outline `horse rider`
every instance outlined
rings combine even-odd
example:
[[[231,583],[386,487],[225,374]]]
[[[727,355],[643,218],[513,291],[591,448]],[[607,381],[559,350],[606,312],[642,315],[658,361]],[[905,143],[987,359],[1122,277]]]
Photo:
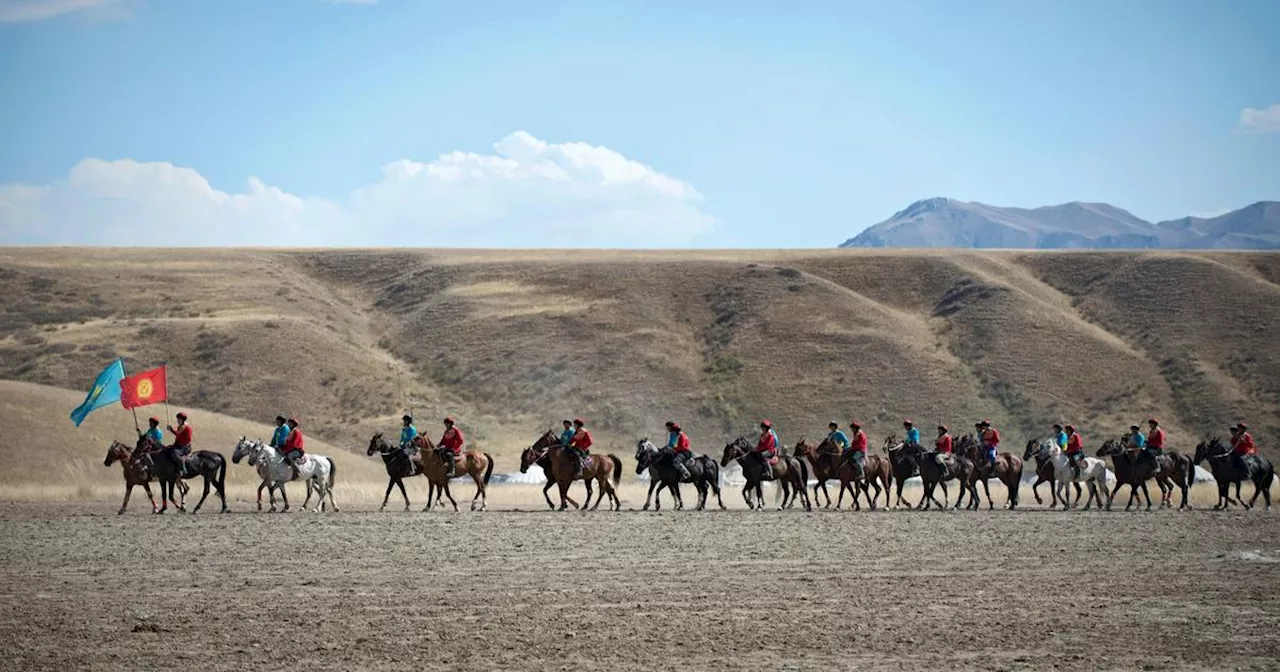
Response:
[[[949,433],[948,428],[944,425],[937,426],[938,435],[935,441],[935,454],[934,458],[940,467],[944,478],[949,474],[953,451],[953,438]]]
[[[761,464],[761,480],[770,480],[774,479],[774,471],[770,460],[776,455],[779,448],[779,442],[770,420],[766,419],[760,423],[761,432],[755,451]]]
[[[155,450],[163,447],[164,433],[159,427],[160,420],[154,416],[148,419],[149,428],[144,432],[140,432],[139,438],[148,441],[152,444],[149,450]]]
[[[593,443],[590,432],[585,427],[585,421],[581,418],[575,418],[572,423],[575,429],[574,435],[566,449],[571,458],[573,480],[580,478],[590,457],[589,451]]]
[[[1142,432],[1140,426],[1135,424],[1130,426],[1125,447],[1128,449],[1131,463],[1136,464],[1140,457],[1145,457],[1144,452],[1147,440],[1146,436]]]
[[[996,469],[996,461],[1000,439],[999,431],[992,427],[990,420],[983,419],[980,423],[980,432],[981,444],[984,450],[984,454],[990,475],[994,476]]]
[[[1159,458],[1164,454],[1164,450],[1166,439],[1166,433],[1159,425],[1158,419],[1153,418],[1149,418],[1147,422],[1149,429],[1145,443],[1145,452],[1158,464]]]
[[[187,423],[188,417],[184,412],[179,412],[176,416],[178,423],[177,428],[167,425],[167,430],[174,435],[174,443],[164,449],[164,455],[171,460],[180,475],[184,472],[186,454],[190,453],[193,440],[193,427]]]
[[[850,422],[850,428],[854,433],[850,443],[842,456],[842,463],[848,461],[853,467],[856,476],[861,478],[864,473],[868,442],[868,438],[857,419]]]
[[[571,444],[576,432],[570,419],[563,419],[563,426],[564,428],[560,436],[560,443],[562,448],[566,448]]]
[[[1084,457],[1084,450],[1080,436],[1073,425],[1067,424],[1064,428],[1068,436],[1067,444],[1065,450],[1067,456],[1073,473],[1073,477],[1077,479],[1081,477],[1081,463]]]
[[[683,480],[691,480],[691,475],[688,470],[686,462],[691,458],[692,454],[689,438],[676,421],[668,421],[665,426],[668,432],[668,441],[665,447],[673,452],[673,464],[680,473]]]
[[[828,425],[829,432],[826,438],[839,448],[837,455],[843,455],[848,449],[850,445],[850,440],[846,433],[842,431],[836,421],[831,421]],[[839,465],[837,464],[837,470]]]
[[[299,421],[295,418],[288,418],[287,423],[288,433],[283,446],[283,454],[285,461],[290,467],[292,471],[292,478],[297,479],[300,475],[298,462],[304,458],[305,452],[305,443],[304,436],[299,427]]]
[[[1233,463],[1247,479],[1250,470],[1245,458],[1256,453],[1256,446],[1246,424],[1242,422],[1231,428],[1232,436],[1231,440]]]
[[[1054,441],[1060,451],[1065,452],[1069,438],[1062,424],[1053,424],[1053,431],[1055,432]]]
[[[290,429],[287,425],[287,420],[282,414],[275,417],[276,426],[269,444],[270,447],[282,452],[286,442],[290,433]]]
[[[920,431],[914,427],[912,420],[908,418],[903,420],[903,426],[905,433],[904,445],[920,445]]]
[[[452,416],[448,416],[442,421],[445,429],[438,444],[437,452],[446,467],[446,476],[451,478],[455,475],[456,467],[456,456],[461,454],[464,441],[463,432],[455,426],[456,422]]]
[[[402,427],[399,439],[399,448],[407,453],[414,453],[414,441],[419,436],[419,432],[413,424],[413,419],[411,415],[405,414],[402,418]]]

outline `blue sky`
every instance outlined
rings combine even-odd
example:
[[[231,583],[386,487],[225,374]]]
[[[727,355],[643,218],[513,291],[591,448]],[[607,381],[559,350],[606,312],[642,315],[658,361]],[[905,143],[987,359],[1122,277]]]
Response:
[[[1280,7],[1275,0],[1072,2],[674,2],[480,2],[273,0],[0,0],[0,243],[177,244],[715,247],[830,247],[920,198],[939,196],[1017,206],[1103,200],[1152,220],[1223,211],[1280,196]]]

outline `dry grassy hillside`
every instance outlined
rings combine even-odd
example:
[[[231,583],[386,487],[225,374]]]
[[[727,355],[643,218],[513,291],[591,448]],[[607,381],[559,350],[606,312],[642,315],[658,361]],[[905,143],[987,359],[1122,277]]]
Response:
[[[660,433],[663,419],[680,418],[700,448],[717,451],[726,439],[751,432],[761,416],[774,419],[786,443],[823,432],[827,420],[861,418],[877,441],[908,415],[929,426],[942,419],[956,429],[988,416],[1018,443],[1060,418],[1075,422],[1092,443],[1154,413],[1164,420],[1179,447],[1240,417],[1250,421],[1267,450],[1280,428],[1280,285],[1280,254],[818,251],[651,252],[131,250],[6,248],[0,257],[0,377],[82,391],[110,358],[123,354],[130,372],[168,361],[174,403],[265,424],[278,412],[297,413],[314,435],[342,448],[361,449],[373,430],[392,431],[407,405],[434,434],[444,413],[456,414],[471,437],[511,469],[518,449],[562,417],[587,416],[606,450],[629,453],[636,436]],[[41,406],[18,435],[64,426],[78,442],[66,416],[79,394],[62,407]],[[5,385],[0,401],[21,408],[24,397]]]

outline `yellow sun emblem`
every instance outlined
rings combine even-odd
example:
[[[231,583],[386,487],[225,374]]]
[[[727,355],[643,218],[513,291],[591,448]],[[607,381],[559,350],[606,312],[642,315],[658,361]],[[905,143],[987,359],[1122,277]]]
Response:
[[[144,399],[150,397],[153,391],[153,382],[149,379],[143,379],[138,383],[137,392],[137,396]]]

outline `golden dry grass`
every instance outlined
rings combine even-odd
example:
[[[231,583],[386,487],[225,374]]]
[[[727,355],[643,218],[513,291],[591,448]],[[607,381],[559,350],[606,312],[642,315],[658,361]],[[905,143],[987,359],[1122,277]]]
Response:
[[[1104,253],[851,250],[735,251],[239,250],[136,250],[57,248],[0,248],[0,378],[72,390],[63,398],[36,403],[11,384],[0,387],[10,437],[38,452],[65,446],[83,461],[53,481],[35,481],[25,453],[5,449],[4,470],[34,487],[87,488],[74,475],[100,468],[103,436],[72,428],[65,416],[103,365],[120,354],[131,372],[168,361],[174,405],[197,410],[197,426],[212,432],[240,421],[262,434],[275,413],[299,414],[311,436],[346,452],[361,451],[372,431],[394,431],[406,406],[415,409],[420,427],[438,435],[438,418],[453,413],[477,446],[498,456],[501,471],[514,471],[519,449],[563,417],[588,417],[602,450],[630,457],[637,437],[658,434],[666,418],[680,418],[699,448],[710,453],[768,416],[779,426],[785,443],[822,433],[828,420],[861,419],[877,441],[908,415],[926,427],[942,420],[959,431],[979,417],[991,418],[1017,446],[1059,418],[1077,423],[1091,445],[1150,415],[1160,415],[1179,449],[1241,417],[1250,421],[1265,451],[1280,429],[1280,354],[1273,345],[1280,321],[1280,255],[1260,253]],[[382,496],[381,465],[360,455],[357,468]]]

